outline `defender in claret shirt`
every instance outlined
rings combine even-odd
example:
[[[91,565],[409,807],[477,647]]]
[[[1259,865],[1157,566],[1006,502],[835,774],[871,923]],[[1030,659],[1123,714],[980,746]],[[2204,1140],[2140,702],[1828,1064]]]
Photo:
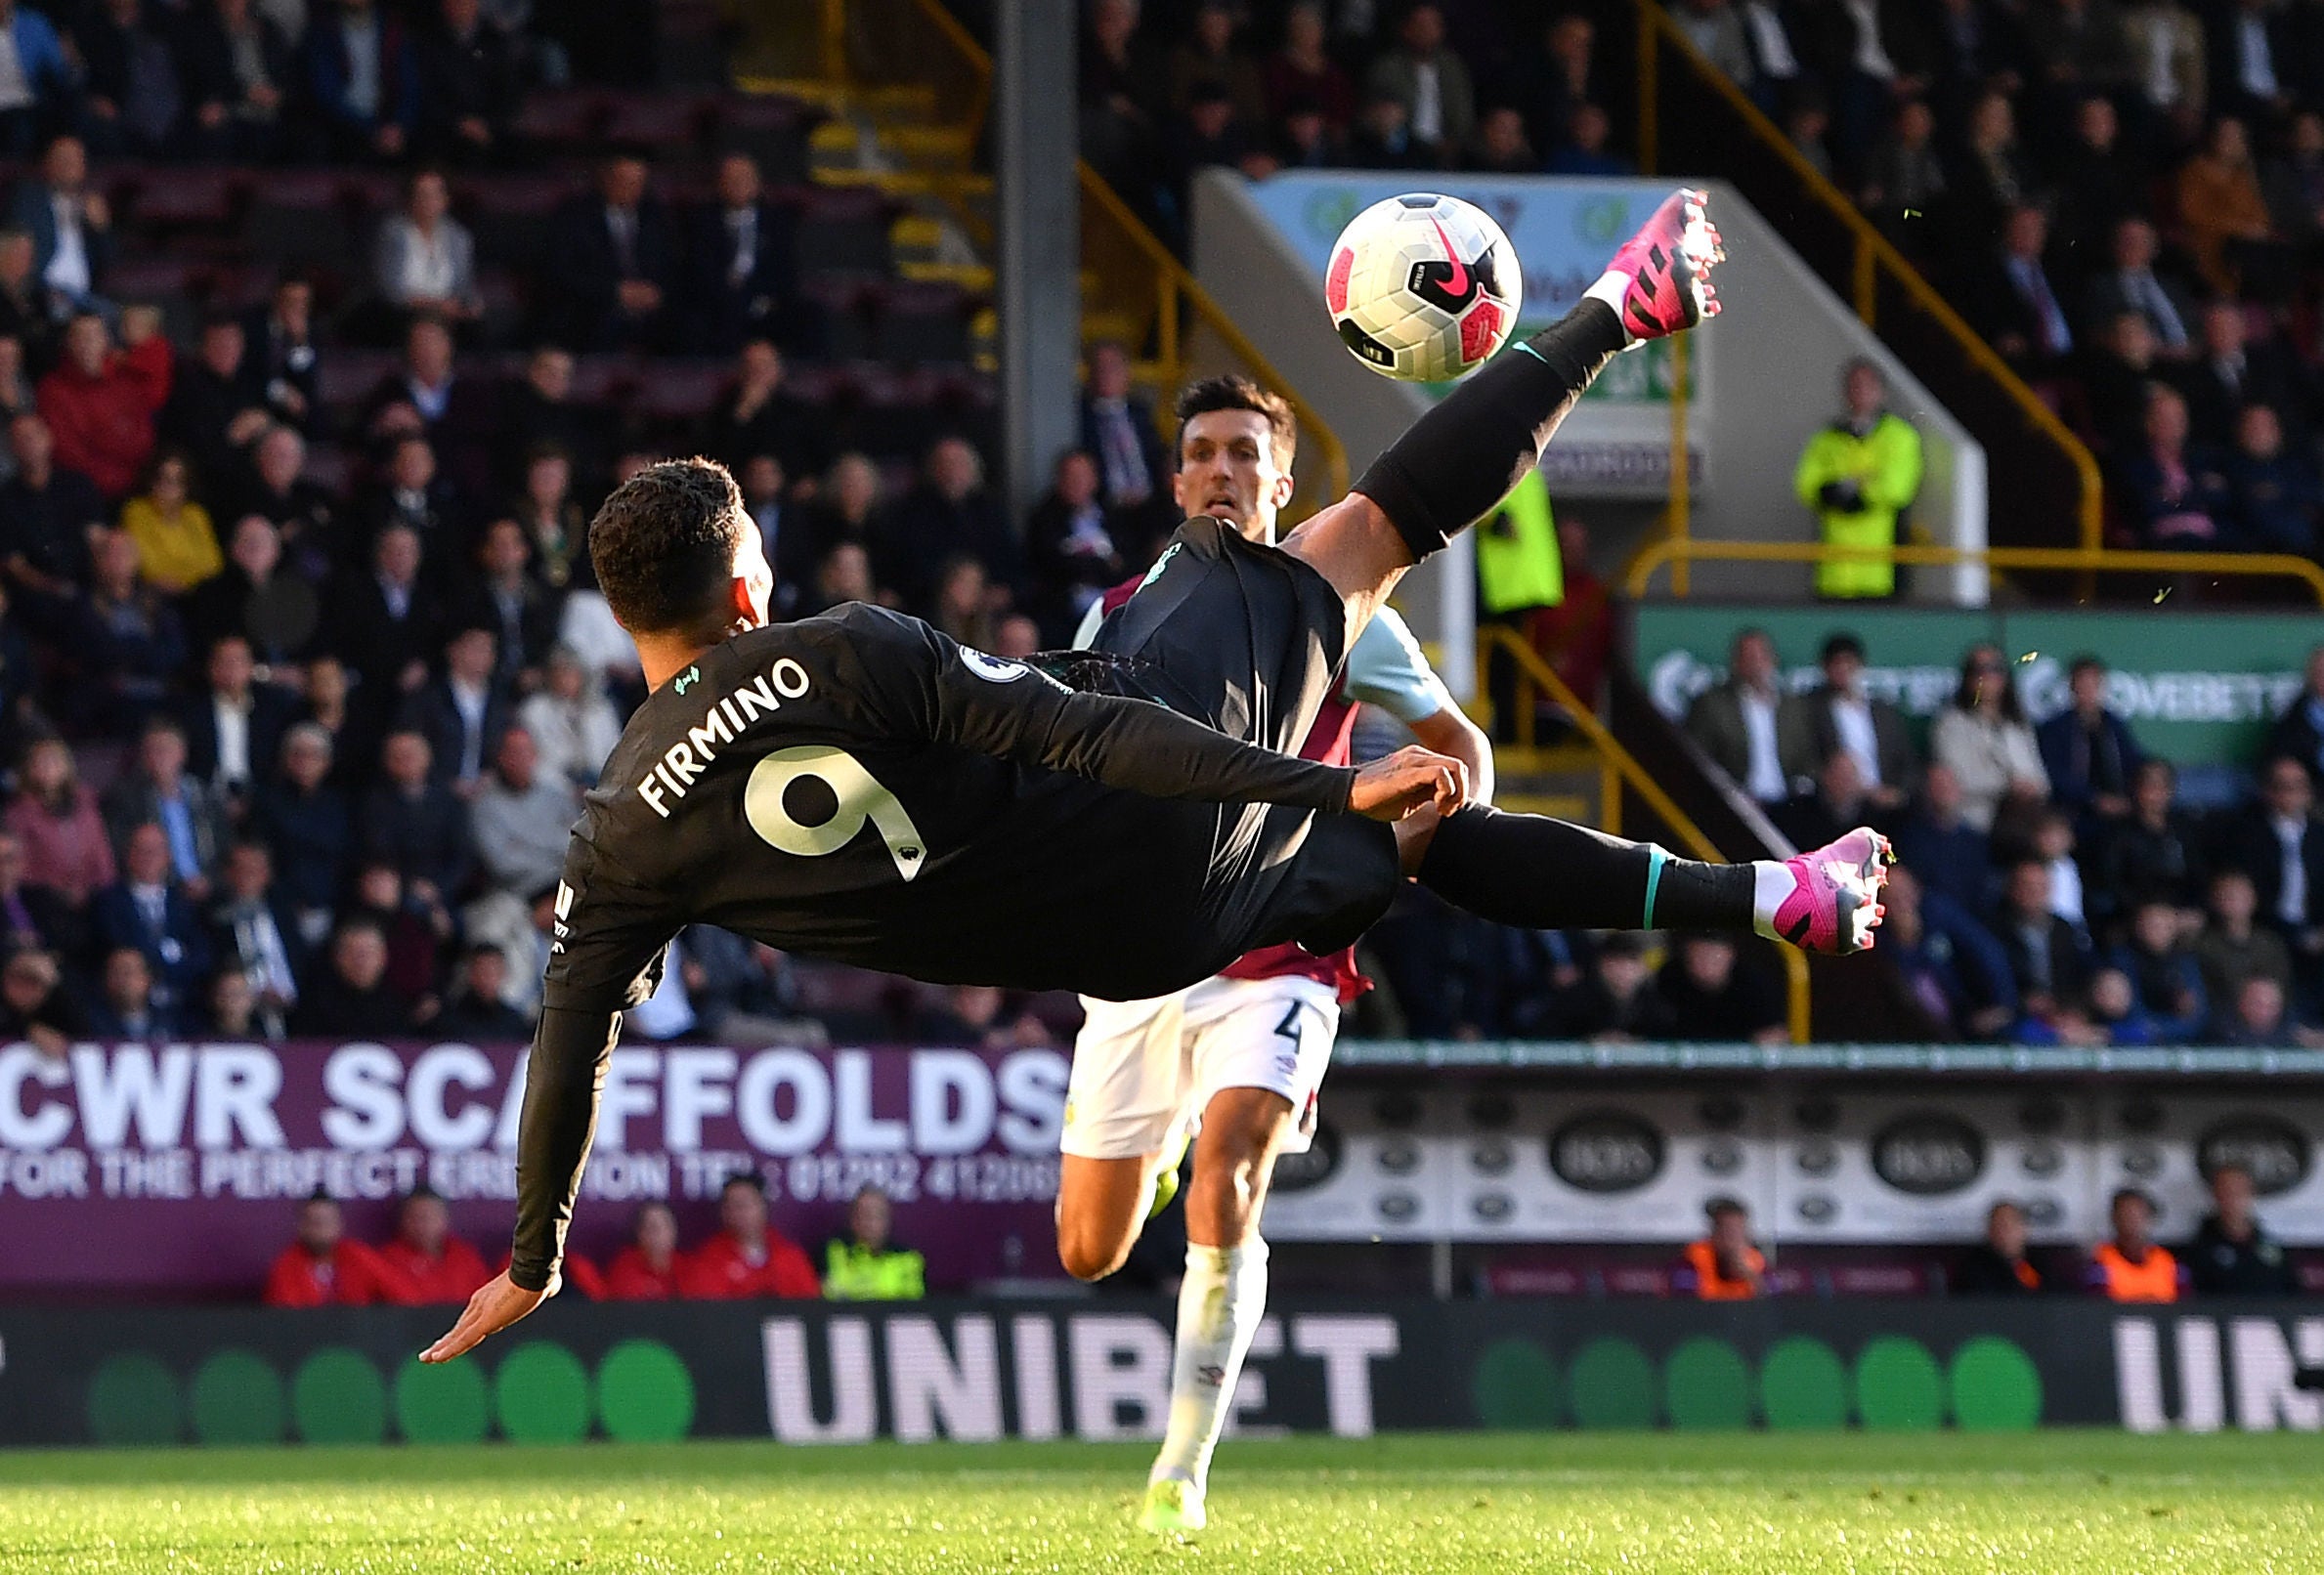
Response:
[[[511,1261],[423,1358],[447,1362],[531,1311],[553,1289],[621,1010],[650,995],[667,940],[688,922],[715,923],[782,949],[946,982],[1073,990],[1117,1000],[1184,990],[1254,949],[1293,942],[1321,955],[1353,943],[1409,875],[1481,917],[1529,928],[1751,928],[1818,951],[1850,952],[1870,945],[1888,850],[1869,830],[1784,864],[1710,866],[1549,819],[1470,807],[1463,764],[1415,746],[1356,770],[1297,758],[1349,649],[1407,571],[1495,505],[1614,353],[1691,326],[1713,309],[1706,277],[1719,252],[1697,192],[1669,198],[1568,317],[1473,375],[1378,459],[1351,493],[1272,548],[1205,516],[1184,525],[1135,596],[1105,621],[1097,651],[1019,663],[965,649],[919,621],[856,604],[792,624],[768,625],[772,576],[730,476],[699,459],[650,466],[610,496],[590,530],[591,561],[613,613],[634,639],[651,691],[588,799],[564,868],[518,1146],[518,1221]]]

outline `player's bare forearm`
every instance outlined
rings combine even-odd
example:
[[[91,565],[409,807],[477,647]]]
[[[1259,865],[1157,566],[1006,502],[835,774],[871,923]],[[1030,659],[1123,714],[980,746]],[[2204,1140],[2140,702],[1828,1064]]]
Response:
[[[1460,760],[1468,768],[1468,798],[1471,803],[1489,804],[1492,800],[1495,783],[1493,753],[1488,737],[1457,707],[1448,707],[1409,725],[1418,743],[1432,751]]]

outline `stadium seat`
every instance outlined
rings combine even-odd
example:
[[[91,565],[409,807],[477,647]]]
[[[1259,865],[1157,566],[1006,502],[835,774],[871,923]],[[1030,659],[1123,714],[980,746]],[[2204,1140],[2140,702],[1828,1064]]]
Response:
[[[606,102],[606,118],[600,135],[607,144],[643,149],[658,160],[679,157],[704,139],[711,118],[710,106],[698,96],[662,93],[636,93],[616,95]]]
[[[851,275],[886,277],[893,271],[888,231],[896,210],[890,198],[869,189],[831,189],[808,187],[798,198],[797,259],[802,276]]]
[[[339,200],[340,175],[329,170],[272,170],[257,186],[242,225],[242,243],[251,253],[293,267],[335,266],[351,261],[356,246]]]
[[[637,414],[650,420],[694,422],[706,414],[732,373],[725,360],[659,360],[641,363],[630,408]]]
[[[866,293],[873,321],[872,353],[880,359],[907,362],[960,362],[968,360],[969,300],[958,286],[944,282],[898,281],[879,285]]]
[[[455,188],[455,211],[471,229],[480,261],[522,273],[537,265],[544,256],[552,217],[558,205],[578,188],[573,181],[564,177],[521,175],[468,179]]]
[[[547,150],[571,149],[595,140],[609,113],[604,97],[592,89],[545,91],[531,95],[513,122],[513,133],[525,142]]]

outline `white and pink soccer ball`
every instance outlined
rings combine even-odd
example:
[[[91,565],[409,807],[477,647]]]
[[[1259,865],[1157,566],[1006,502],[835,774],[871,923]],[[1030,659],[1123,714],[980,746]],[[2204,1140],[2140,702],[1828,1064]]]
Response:
[[[1409,381],[1440,382],[1459,378],[1488,359],[1508,339],[1522,303],[1522,277],[1511,242],[1493,219],[1467,201],[1442,194],[1414,193],[1384,199],[1354,217],[1334,243],[1325,280],[1325,299],[1336,330],[1353,355],[1381,375]]]

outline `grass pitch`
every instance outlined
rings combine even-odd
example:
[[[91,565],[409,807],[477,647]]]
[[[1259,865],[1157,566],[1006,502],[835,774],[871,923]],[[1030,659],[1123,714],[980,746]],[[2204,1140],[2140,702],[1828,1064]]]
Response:
[[[2033,1435],[1406,1435],[1364,1441],[1228,1441],[1212,1487],[1213,1531],[1188,1545],[1144,1539],[1129,1523],[1149,1452],[1142,1447],[1059,1444],[801,1449],[755,1443],[549,1449],[499,1447],[0,1455],[0,1570],[142,1571],[1620,1571],[1620,1575],[1945,1571],[2180,1575],[2324,1572],[2324,1437],[2288,1435],[2141,1438],[2110,1433],[2052,1432]]]

